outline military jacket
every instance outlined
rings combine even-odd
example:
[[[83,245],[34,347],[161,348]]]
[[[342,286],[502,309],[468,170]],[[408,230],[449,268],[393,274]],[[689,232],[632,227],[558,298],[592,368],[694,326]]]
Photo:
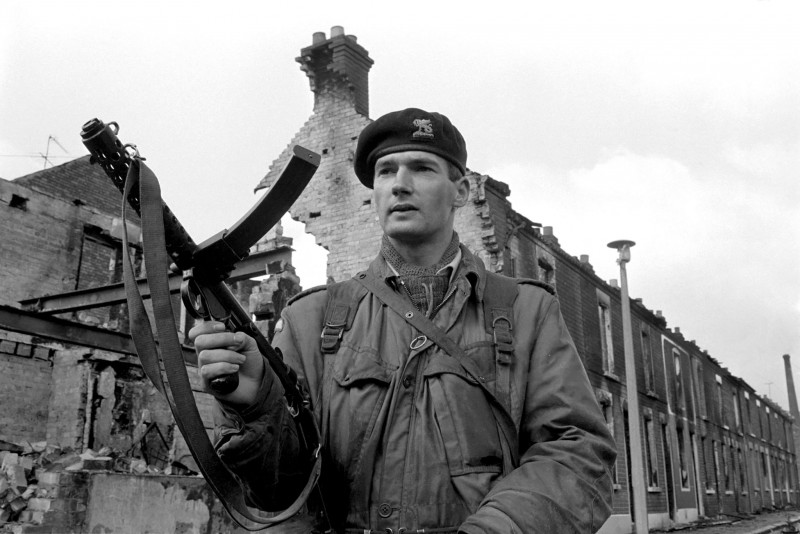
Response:
[[[432,320],[461,346],[480,376],[466,372],[456,359],[425,338],[369,292],[357,302],[352,323],[334,354],[322,354],[319,341],[329,297],[325,289],[310,292],[286,307],[273,342],[307,385],[323,438],[324,462],[321,481],[326,508],[339,532],[451,532],[478,533],[595,532],[610,514],[611,484],[609,469],[617,455],[585,370],[564,323],[556,297],[539,286],[521,283],[513,309],[513,358],[510,363],[509,394],[504,406],[514,429],[504,428],[489,397],[497,390],[498,367],[492,340],[485,330],[482,304],[486,275],[482,263],[462,246],[462,258],[445,298]],[[220,406],[216,446],[222,458],[247,485],[252,502],[269,509],[285,506],[300,492],[306,469],[292,419],[285,407],[280,384],[267,373],[257,402],[242,413]],[[395,288],[395,274],[380,255],[369,267],[371,275]]]

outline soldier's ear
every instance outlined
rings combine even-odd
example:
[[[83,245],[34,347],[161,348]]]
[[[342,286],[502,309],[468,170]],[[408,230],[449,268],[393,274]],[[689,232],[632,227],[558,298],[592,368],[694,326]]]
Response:
[[[453,184],[456,186],[456,196],[454,204],[454,207],[459,208],[464,206],[467,202],[469,198],[470,190],[470,184],[469,179],[465,176],[464,175]]]

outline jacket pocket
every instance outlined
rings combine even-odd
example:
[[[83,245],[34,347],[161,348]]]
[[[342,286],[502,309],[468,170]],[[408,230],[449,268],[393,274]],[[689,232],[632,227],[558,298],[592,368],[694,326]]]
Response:
[[[501,473],[503,464],[502,449],[491,404],[479,380],[484,383],[494,379],[493,351],[490,346],[480,345],[467,351],[467,357],[472,359],[473,368],[482,369],[482,374],[477,377],[464,371],[463,367],[453,358],[441,352],[434,353],[424,373],[429,392],[451,475],[456,476],[471,473]]]
[[[342,344],[338,352],[328,357],[335,358],[332,363],[330,376],[326,378],[327,392],[327,402],[324,403],[323,426],[327,427],[328,445],[336,462],[347,467],[352,476],[363,456],[363,449],[375,430],[375,426],[393,375],[396,370],[382,361],[372,348],[357,348]]]

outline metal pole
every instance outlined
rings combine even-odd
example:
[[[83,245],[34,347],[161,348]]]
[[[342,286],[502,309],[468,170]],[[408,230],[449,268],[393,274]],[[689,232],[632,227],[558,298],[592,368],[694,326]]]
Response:
[[[645,472],[643,462],[642,436],[635,361],[633,347],[632,331],[627,279],[626,265],[630,260],[630,248],[636,243],[628,240],[620,240],[609,243],[609,247],[618,250],[619,256],[617,262],[620,267],[621,295],[626,381],[629,421],[631,472],[631,478],[633,498],[632,508],[634,525],[636,534],[648,534],[648,524],[645,479]]]

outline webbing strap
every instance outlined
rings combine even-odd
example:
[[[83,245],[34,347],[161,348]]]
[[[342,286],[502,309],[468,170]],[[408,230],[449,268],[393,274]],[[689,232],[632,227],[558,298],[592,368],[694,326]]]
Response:
[[[344,304],[334,303],[326,311],[325,323],[322,330],[321,337],[321,351],[326,354],[331,354],[337,352],[339,344],[342,338],[347,322],[350,307]]]
[[[510,413],[514,414],[513,397],[511,393],[511,368],[514,357],[513,316],[513,305],[518,293],[516,280],[494,273],[486,272],[487,280],[486,288],[484,292],[484,311],[485,329],[493,338],[496,363],[496,387],[497,397]]]
[[[247,506],[241,486],[217,455],[209,439],[195,402],[177,334],[168,283],[168,262],[164,232],[162,204],[159,185],[154,173],[137,157],[131,164],[127,175],[123,197],[123,231],[124,279],[129,309],[131,335],[145,373],[167,400],[177,425],[206,481],[238,524],[249,531],[262,530],[269,526],[284,522],[295,516],[305,503],[319,476],[322,456],[318,454],[307,483],[297,500],[289,508],[278,514],[268,514]],[[144,256],[147,268],[147,277],[160,344],[156,346],[152,328],[136,283],[129,254],[126,219],[128,195],[137,183],[139,187]]]
[[[321,338],[321,353],[326,354],[334,354],[338,351],[344,332],[351,328],[360,302],[367,293],[363,287],[349,280],[332,284],[326,286],[328,298]]]
[[[495,394],[489,390],[482,379],[481,372],[458,344],[421,312],[416,309],[411,302],[406,300],[388,286],[375,279],[369,272],[363,272],[356,275],[354,279],[364,287],[412,326],[425,335],[451,357],[455,358],[468,375],[483,389],[489,401],[498,424],[509,444],[513,464],[518,466],[518,438],[515,424],[510,415]]]

